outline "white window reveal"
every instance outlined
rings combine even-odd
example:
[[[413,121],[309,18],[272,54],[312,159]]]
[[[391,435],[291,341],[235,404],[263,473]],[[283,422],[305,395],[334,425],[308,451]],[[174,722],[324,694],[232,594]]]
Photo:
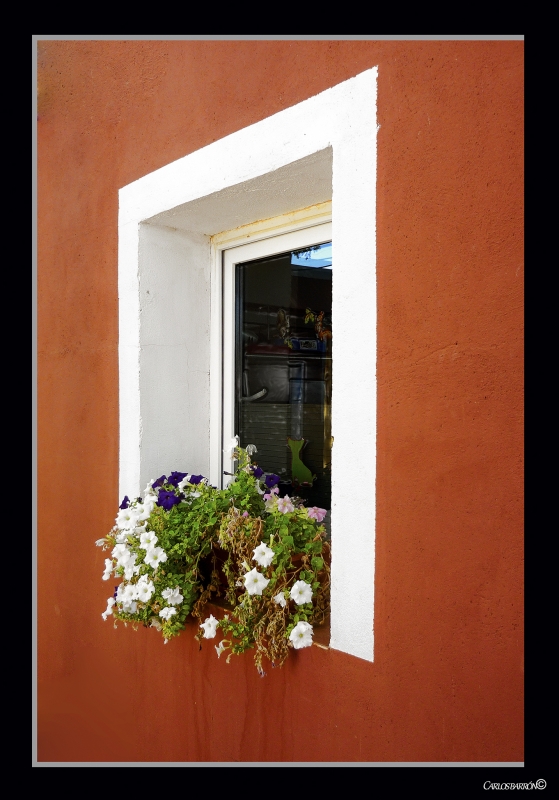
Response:
[[[228,469],[223,459],[223,441],[236,433],[262,448],[259,456],[283,478],[286,493],[296,482],[302,492],[330,492],[332,553],[331,647],[373,661],[376,429],[376,280],[375,257],[376,116],[376,72],[375,68],[191,154],[119,190],[119,287],[120,495],[138,496],[149,479],[174,468],[204,474],[216,485]],[[332,288],[329,308],[327,286]]]

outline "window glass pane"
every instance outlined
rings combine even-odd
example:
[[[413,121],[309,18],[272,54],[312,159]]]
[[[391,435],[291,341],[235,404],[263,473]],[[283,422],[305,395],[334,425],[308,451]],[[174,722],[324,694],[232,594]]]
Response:
[[[236,429],[242,447],[252,443],[259,449],[254,459],[262,469],[280,475],[280,495],[300,496],[309,505],[330,509],[331,485],[332,287],[332,254],[331,241],[304,251],[292,251],[236,265]]]

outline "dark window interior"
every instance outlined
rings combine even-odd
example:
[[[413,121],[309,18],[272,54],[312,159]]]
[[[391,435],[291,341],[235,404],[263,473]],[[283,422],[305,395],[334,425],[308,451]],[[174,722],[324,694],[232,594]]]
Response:
[[[331,242],[303,251],[292,251],[236,265],[236,429],[242,447],[252,443],[259,449],[253,459],[263,470],[280,475],[280,495],[300,496],[309,505],[330,509],[331,485],[332,277]]]

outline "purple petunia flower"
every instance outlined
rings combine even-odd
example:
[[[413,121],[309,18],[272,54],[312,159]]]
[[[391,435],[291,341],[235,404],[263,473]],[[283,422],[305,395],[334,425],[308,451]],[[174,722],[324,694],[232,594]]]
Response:
[[[200,475],[191,475],[189,482],[194,485],[200,484],[203,479],[204,481],[204,476]]]
[[[265,483],[268,488],[271,488],[278,484],[280,479],[278,475],[272,474],[265,476]]]
[[[173,471],[167,479],[167,483],[168,483],[176,487],[182,480],[186,477],[187,473],[177,472],[179,471]]]
[[[264,474],[262,469],[256,466],[257,467],[252,467],[252,469],[254,477],[259,478]]]
[[[161,487],[166,481],[166,477],[167,476],[163,475],[161,476],[155,481],[154,481],[152,485],[152,489],[154,489],[158,487]]]
[[[117,597],[118,589],[120,587],[116,586],[115,585],[113,597],[116,601]]]
[[[169,511],[172,507],[180,502],[180,498],[176,496],[173,492],[169,492],[161,489],[158,494],[157,505],[164,508],[165,510]]]
[[[122,510],[128,508],[130,501],[128,496],[125,496],[121,503],[119,507]]]

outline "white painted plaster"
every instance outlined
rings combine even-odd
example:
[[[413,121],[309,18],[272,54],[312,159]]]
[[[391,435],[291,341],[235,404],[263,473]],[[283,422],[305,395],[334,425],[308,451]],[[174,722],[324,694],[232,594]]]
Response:
[[[333,365],[332,429],[334,439],[332,477],[332,596],[331,647],[373,661],[376,428],[376,101],[376,67],[316,96],[213,143],[126,186],[119,192],[120,450],[120,494],[138,495],[149,478],[177,468],[207,474],[217,432],[211,430],[216,392],[210,387],[212,283],[209,236],[332,199],[334,360]]]

